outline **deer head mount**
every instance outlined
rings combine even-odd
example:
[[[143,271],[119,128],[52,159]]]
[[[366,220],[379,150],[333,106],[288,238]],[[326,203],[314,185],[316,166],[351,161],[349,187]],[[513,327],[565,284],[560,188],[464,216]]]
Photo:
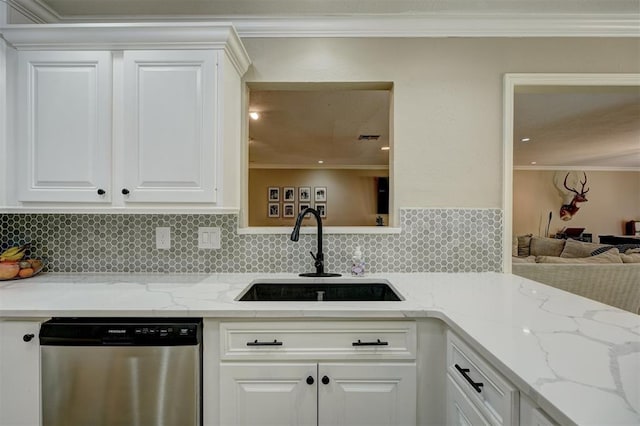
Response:
[[[587,182],[587,177],[585,172],[583,172],[584,180],[574,175],[572,181],[571,187],[568,183],[569,178],[572,173],[568,172],[564,177],[562,187],[560,187],[558,177],[556,177],[556,186],[563,197],[563,204],[560,209],[560,217],[564,222],[572,219],[579,209],[577,203],[587,202],[588,200],[585,195],[589,191],[590,187],[585,190],[585,186]],[[581,183],[581,188],[579,192],[576,188],[578,183]]]

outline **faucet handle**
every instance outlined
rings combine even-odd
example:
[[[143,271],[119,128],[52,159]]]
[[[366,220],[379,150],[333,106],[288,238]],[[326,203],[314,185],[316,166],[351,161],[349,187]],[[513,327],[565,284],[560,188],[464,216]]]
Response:
[[[313,259],[316,260],[317,260],[317,258],[311,250],[310,253]]]

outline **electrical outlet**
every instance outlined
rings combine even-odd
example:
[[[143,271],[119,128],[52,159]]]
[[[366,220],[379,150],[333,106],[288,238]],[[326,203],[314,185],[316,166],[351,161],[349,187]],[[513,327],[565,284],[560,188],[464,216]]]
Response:
[[[156,227],[156,249],[171,249],[171,227]]]
[[[221,249],[220,236],[220,228],[214,227],[198,227],[198,249]]]

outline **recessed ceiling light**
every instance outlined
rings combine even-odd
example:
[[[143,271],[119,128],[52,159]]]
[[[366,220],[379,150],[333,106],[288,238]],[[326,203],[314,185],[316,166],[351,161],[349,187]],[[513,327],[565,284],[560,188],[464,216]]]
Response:
[[[388,146],[384,146],[380,148],[382,149],[380,150],[386,151],[390,150],[390,147]]]
[[[325,162],[322,160],[318,160],[318,164],[322,164]]]
[[[523,138],[522,137],[521,142],[529,142],[531,139],[528,137],[524,137],[526,138]]]
[[[533,161],[529,164],[534,165],[538,164],[537,163],[536,161]]]
[[[249,115],[253,120],[258,120],[260,118],[260,114],[257,112],[250,112]]]

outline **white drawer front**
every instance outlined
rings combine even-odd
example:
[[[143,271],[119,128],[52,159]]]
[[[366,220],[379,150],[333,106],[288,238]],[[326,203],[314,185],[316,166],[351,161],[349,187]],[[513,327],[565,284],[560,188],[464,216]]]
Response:
[[[466,344],[452,333],[448,331],[447,346],[447,364],[449,373],[474,404],[485,413],[486,417],[491,420],[491,423],[505,425],[516,424],[518,419],[518,391],[492,367],[478,355]]]
[[[416,322],[406,321],[333,321],[311,322],[292,322],[276,321],[274,322],[229,322],[221,323],[221,360],[262,359],[343,359],[347,356],[351,359],[416,359]]]
[[[469,399],[450,375],[447,375],[447,426],[488,426],[491,424]]]

